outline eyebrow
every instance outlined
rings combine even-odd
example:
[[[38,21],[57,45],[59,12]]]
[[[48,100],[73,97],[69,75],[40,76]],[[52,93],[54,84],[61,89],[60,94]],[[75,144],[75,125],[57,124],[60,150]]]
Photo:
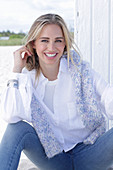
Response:
[[[51,39],[48,37],[40,37],[40,39]],[[64,39],[64,37],[57,37],[54,39]]]

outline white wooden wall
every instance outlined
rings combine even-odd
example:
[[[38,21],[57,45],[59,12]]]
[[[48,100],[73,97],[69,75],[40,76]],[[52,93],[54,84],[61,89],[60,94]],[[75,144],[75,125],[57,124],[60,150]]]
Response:
[[[74,24],[75,32],[75,41],[78,46],[79,47],[84,59],[90,62],[93,68],[97,71],[102,75],[104,79],[113,85],[113,0],[75,0],[75,8],[74,12],[75,16],[74,15],[75,21],[75,26]]]
[[[112,85],[113,85],[113,0],[75,0],[75,8],[74,12],[75,16],[74,15],[75,21],[74,25],[75,31],[75,41],[79,48],[82,54],[83,58],[84,59],[91,63],[92,67],[98,72],[101,74],[104,79]],[[109,121],[109,127],[113,127],[113,121]]]

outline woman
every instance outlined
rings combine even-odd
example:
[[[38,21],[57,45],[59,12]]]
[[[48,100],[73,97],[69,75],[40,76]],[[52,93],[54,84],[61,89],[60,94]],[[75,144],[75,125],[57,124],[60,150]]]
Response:
[[[53,14],[47,14],[39,17],[33,24],[28,34],[25,46],[22,47],[14,52],[14,63],[13,72],[9,80],[2,96],[1,111],[5,120],[9,123],[0,145],[0,170],[6,170],[10,169],[12,170],[17,169],[22,150],[34,164],[41,169],[46,170],[106,170],[113,162],[113,134],[112,129],[106,132],[106,115],[109,119],[113,119],[113,99],[109,97],[113,95],[113,88],[109,87],[95,71],[91,69],[88,63],[81,60],[79,55],[73,47],[73,42],[66,25],[62,18],[60,16]],[[72,47],[75,51],[70,51]]]

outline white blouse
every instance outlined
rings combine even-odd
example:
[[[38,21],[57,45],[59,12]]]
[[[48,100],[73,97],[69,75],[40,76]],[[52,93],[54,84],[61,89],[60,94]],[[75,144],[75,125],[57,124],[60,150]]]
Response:
[[[58,76],[56,81],[50,82],[44,77],[42,73],[40,74],[39,78],[35,83],[35,70],[29,71],[28,72],[25,68],[22,73],[12,73],[10,79],[17,79],[19,82],[19,89],[11,87],[6,87],[1,97],[1,106],[0,106],[3,117],[8,123],[13,123],[17,122],[21,120],[25,120],[31,123],[31,111],[30,104],[33,91],[37,97],[43,104],[47,112],[48,118],[50,122],[52,128],[57,139],[61,145],[64,150],[67,151],[71,149],[78,143],[83,141],[91,132],[84,126],[80,116],[76,110],[76,106],[73,95],[72,90],[74,87],[70,74],[68,73],[67,60],[62,58],[61,61]],[[101,102],[103,110],[105,114],[109,119],[113,119],[113,87],[110,87],[93,69],[92,71],[94,88],[100,97]]]
[[[46,83],[45,90],[44,99],[43,100],[47,107],[54,113],[53,100],[54,102],[54,95],[55,89],[58,79],[57,79],[53,81],[49,81]]]

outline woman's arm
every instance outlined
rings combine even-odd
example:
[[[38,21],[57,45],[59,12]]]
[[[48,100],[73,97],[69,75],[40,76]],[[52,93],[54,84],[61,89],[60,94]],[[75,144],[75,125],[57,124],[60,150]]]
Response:
[[[110,86],[98,73],[93,70],[92,71],[94,86],[95,90],[100,99],[101,107],[102,107],[104,112],[108,118],[112,120],[113,118],[113,86]]]
[[[1,107],[1,113],[3,117],[7,122],[12,123],[19,121],[24,119],[30,121],[30,105],[32,93],[32,85],[30,75],[28,71],[25,73],[22,72],[22,69],[25,67],[27,56],[32,54],[27,50],[27,48],[23,46],[21,48],[14,52],[14,63],[13,72],[11,75],[7,85],[8,85],[3,91],[2,95],[1,96],[1,104],[0,109]],[[22,58],[22,54],[24,51],[24,55]]]
[[[31,121],[31,112],[30,105],[32,93],[32,86],[29,74],[22,74],[24,73],[13,75],[15,74],[14,72],[12,77],[11,75],[11,80],[13,76],[13,79],[18,80],[18,88],[16,88],[12,86],[10,88],[10,86],[5,88],[1,96],[1,106],[0,106],[3,119],[9,123],[14,123],[24,119],[24,120]]]

